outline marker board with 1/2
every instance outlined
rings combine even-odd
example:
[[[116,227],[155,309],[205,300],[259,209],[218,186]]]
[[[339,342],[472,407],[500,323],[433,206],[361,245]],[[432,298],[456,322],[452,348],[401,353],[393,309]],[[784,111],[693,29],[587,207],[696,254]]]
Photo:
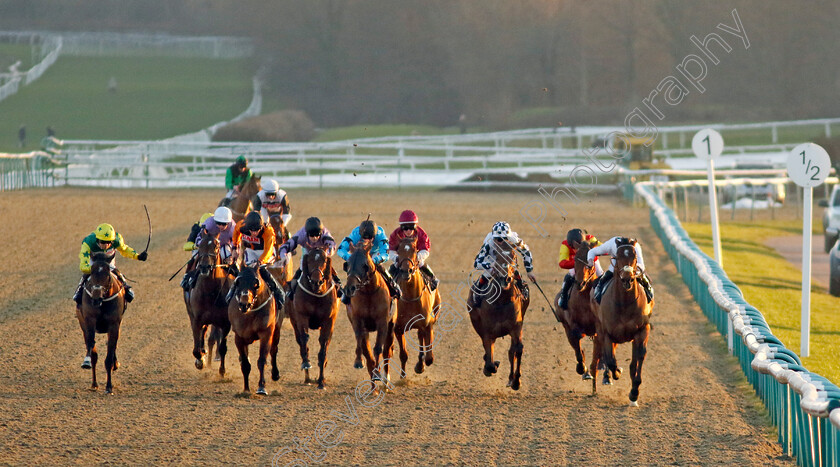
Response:
[[[793,149],[788,157],[787,164],[788,175],[791,180],[799,186],[806,188],[812,188],[820,185],[825,181],[829,174],[831,164],[829,156],[825,150],[820,146],[813,143],[805,143],[797,146]]]

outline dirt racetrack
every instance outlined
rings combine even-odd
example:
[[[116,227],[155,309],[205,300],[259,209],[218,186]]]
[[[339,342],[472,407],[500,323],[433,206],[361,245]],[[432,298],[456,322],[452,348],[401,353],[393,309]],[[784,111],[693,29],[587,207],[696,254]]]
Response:
[[[422,376],[412,373],[374,407],[365,407],[355,399],[354,388],[368,372],[352,369],[354,338],[342,307],[329,355],[327,391],[304,385],[298,350],[287,320],[280,335],[280,382],[267,381],[268,397],[241,397],[242,380],[231,335],[227,378],[220,380],[216,361],[209,370],[195,370],[188,320],[177,280],[166,280],[189,256],[180,249],[192,223],[219,200],[222,190],[120,190],[63,188],[0,193],[0,213],[7,250],[0,272],[0,390],[5,408],[0,413],[1,464],[271,464],[304,464],[434,465],[439,464],[504,465],[562,464],[567,465],[793,465],[781,452],[762,409],[724,345],[692,300],[649,226],[647,209],[633,209],[615,197],[583,198],[579,205],[568,205],[568,219],[548,210],[541,227],[553,235],[544,239],[520,216],[520,209],[539,196],[535,193],[396,191],[290,191],[294,231],[308,215],[318,215],[339,240],[369,212],[390,233],[402,208],[414,208],[434,243],[430,262],[442,281],[442,296],[464,319],[449,332],[438,334],[435,363]],[[494,221],[508,219],[533,250],[537,277],[551,298],[559,289],[558,248],[568,229],[580,225],[602,239],[618,234],[640,237],[657,293],[639,408],[628,408],[628,377],[590,397],[590,386],[574,372],[574,356],[559,325],[534,286],[525,325],[522,388],[518,393],[506,388],[508,339],[497,342],[498,374],[488,379],[482,375],[482,348],[460,303],[451,295],[467,278],[476,252]],[[111,222],[130,245],[142,250],[148,233],[142,204],[148,205],[154,228],[148,263],[118,258],[117,265],[134,283],[137,299],[126,310],[119,347],[121,368],[115,373],[116,396],[89,391],[90,373],[80,368],[85,349],[71,297],[79,277],[77,256],[81,239],[102,222]],[[104,387],[104,336],[99,336],[100,387]],[[630,346],[624,344],[617,355],[625,370],[629,365]],[[325,448],[315,440],[319,436],[335,447]]]

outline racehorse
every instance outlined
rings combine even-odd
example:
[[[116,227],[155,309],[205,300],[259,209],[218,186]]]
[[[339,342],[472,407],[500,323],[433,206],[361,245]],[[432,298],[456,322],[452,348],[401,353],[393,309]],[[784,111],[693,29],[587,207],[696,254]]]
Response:
[[[414,369],[415,373],[420,374],[424,372],[424,365],[431,365],[435,359],[432,352],[434,335],[433,329],[441,302],[441,298],[438,290],[431,291],[418,268],[419,264],[417,258],[416,238],[409,237],[401,240],[397,249],[398,258],[396,262],[397,270],[395,277],[404,295],[397,301],[397,310],[393,334],[389,333],[385,348],[386,350],[384,373],[388,374],[388,364],[393,346],[393,341],[395,337],[400,347],[401,377],[405,375],[405,368],[408,357],[406,346],[405,334],[413,329],[417,329],[419,357]]]
[[[491,276],[486,289],[481,291],[471,289],[467,307],[473,327],[482,340],[485,351],[483,373],[488,377],[497,372],[500,363],[493,358],[495,339],[509,335],[511,339],[511,345],[508,353],[511,367],[508,384],[514,391],[520,389],[521,359],[523,353],[522,332],[524,318],[530,299],[525,298],[515,283],[516,265],[511,246],[505,242],[499,247],[490,272]],[[482,294],[483,298],[479,307],[472,307],[475,294]]]
[[[125,291],[122,283],[111,270],[111,264],[115,253],[107,254],[103,252],[92,253],[90,275],[84,286],[81,306],[76,308],[76,314],[85,339],[86,349],[86,355],[82,364],[82,369],[92,369],[92,381],[91,390],[97,390],[96,367],[98,359],[95,338],[96,333],[107,333],[108,337],[105,364],[107,379],[105,390],[106,394],[113,394],[112,372],[118,368],[116,351],[120,330],[121,320],[126,308]]]
[[[644,274],[637,270],[635,246],[637,242],[633,239],[624,239],[618,243],[614,266],[615,274],[614,278],[603,293],[600,306],[592,297],[591,303],[597,318],[597,334],[602,350],[602,355],[606,368],[604,378],[606,382],[609,376],[608,372],[612,372],[614,380],[620,372],[617,366],[615,355],[615,349],[618,343],[633,342],[630,374],[632,386],[629,396],[631,406],[637,406],[640,385],[642,381],[642,368],[646,353],[647,341],[651,330],[650,317],[653,306],[653,300],[649,304],[644,290],[638,279]],[[596,391],[597,365],[593,360],[593,395]]]
[[[239,352],[240,364],[244,382],[244,393],[250,393],[249,379],[251,365],[248,355],[248,346],[259,339],[259,355],[257,363],[260,375],[256,394],[266,395],[264,370],[268,354],[271,353],[272,373],[272,381],[279,381],[279,372],[276,362],[280,327],[283,319],[279,315],[280,311],[276,309],[274,298],[268,287],[260,277],[258,267],[244,267],[233,283],[233,295],[228,307],[228,316],[235,335],[235,344]]]
[[[320,329],[319,341],[318,364],[319,368],[318,389],[324,389],[325,385],[324,369],[327,363],[327,351],[332,337],[339,307],[336,284],[332,281],[333,274],[331,259],[322,248],[313,248],[302,257],[302,271],[294,298],[285,308],[293,326],[302,361],[301,369],[305,370],[305,379],[304,384],[310,384],[309,370],[311,366],[309,361],[308,346],[309,336],[308,329]]]
[[[273,275],[284,289],[288,290],[289,283],[292,279],[295,271],[291,255],[288,255],[285,263],[281,268],[276,261],[267,267],[268,271]],[[282,245],[289,239],[289,233],[287,228],[283,222],[280,214],[274,214],[269,217],[269,223],[275,231],[275,249],[279,250]]]
[[[388,334],[393,332],[394,316],[391,311],[391,301],[388,287],[384,279],[377,270],[370,256],[371,242],[362,241],[350,247],[351,255],[343,267],[348,273],[347,284],[344,292],[351,298],[351,302],[347,307],[347,313],[356,337],[356,358],[354,364],[354,368],[363,368],[362,355],[364,355],[371,380],[382,379],[382,375],[373,373],[378,372],[379,358],[383,353]],[[368,332],[377,331],[376,341],[372,354],[368,339]],[[387,374],[383,377],[387,381]]]
[[[587,266],[587,255],[592,246],[587,242],[581,242],[575,254],[574,285],[570,293],[567,310],[560,308],[558,301],[560,297],[560,292],[555,298],[554,307],[556,316],[563,326],[568,340],[575,353],[577,363],[576,370],[585,380],[593,379],[590,370],[585,365],[585,354],[581,345],[582,338],[586,336],[593,337],[593,362],[600,361],[600,344],[596,337],[596,318],[590,304],[590,294],[597,280],[595,268]]]
[[[230,203],[229,207],[232,211],[234,222],[240,222],[251,209],[251,199],[260,191],[261,187],[260,181],[261,177],[253,174],[250,179],[243,184],[242,188],[238,194]]]
[[[211,353],[213,345],[218,341],[218,355],[220,360],[219,375],[225,376],[225,357],[227,350],[227,337],[231,327],[228,315],[228,305],[225,301],[225,297],[231,285],[232,279],[228,272],[227,265],[222,262],[220,254],[220,244],[218,240],[218,236],[205,233],[199,243],[195,261],[198,274],[193,288],[184,293],[184,299],[191,325],[194,341],[193,354],[195,358],[195,367],[200,370],[205,367],[205,336],[209,327],[214,326],[218,331],[218,335],[211,334],[208,340]]]

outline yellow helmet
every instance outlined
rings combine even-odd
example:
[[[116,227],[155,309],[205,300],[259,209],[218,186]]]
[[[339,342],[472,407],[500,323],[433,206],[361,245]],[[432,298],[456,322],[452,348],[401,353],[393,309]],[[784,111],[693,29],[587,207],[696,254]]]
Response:
[[[207,219],[214,216],[214,214],[209,212],[202,214],[199,223],[203,225]]]
[[[98,226],[95,231],[95,237],[98,239],[96,240],[113,242],[116,238],[116,233],[112,225],[105,223]]]

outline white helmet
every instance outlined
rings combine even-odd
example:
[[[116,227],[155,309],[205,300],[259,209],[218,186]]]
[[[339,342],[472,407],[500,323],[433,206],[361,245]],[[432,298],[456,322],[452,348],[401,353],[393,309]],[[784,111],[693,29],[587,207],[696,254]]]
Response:
[[[495,223],[492,229],[492,236],[495,238],[502,238],[507,239],[511,231],[510,227],[508,223],[503,221]]]
[[[219,207],[215,210],[213,218],[216,222],[221,223],[230,223],[233,219],[232,212],[229,208],[225,207]]]
[[[268,179],[268,180],[262,182],[262,188],[265,193],[276,193],[279,189],[279,183],[276,181],[272,179]]]

